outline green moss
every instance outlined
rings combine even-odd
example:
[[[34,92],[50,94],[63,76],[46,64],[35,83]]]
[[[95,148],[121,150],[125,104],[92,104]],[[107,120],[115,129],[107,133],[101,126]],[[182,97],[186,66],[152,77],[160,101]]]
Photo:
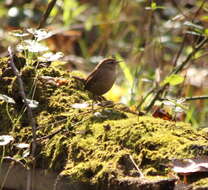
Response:
[[[203,179],[201,179],[193,184],[193,185],[195,188],[199,187],[204,188],[202,187],[207,188],[208,188],[208,177],[207,177]]]
[[[60,129],[58,133],[40,141],[40,149],[37,159],[37,167],[42,168],[49,169],[60,173],[60,176],[68,177],[76,182],[86,182],[90,184],[97,184],[121,179],[127,176],[139,176],[129,157],[132,156],[134,160],[145,175],[150,176],[161,175],[166,177],[170,169],[166,165],[174,158],[192,158],[201,155],[208,155],[207,149],[202,147],[207,146],[207,141],[200,132],[193,128],[188,123],[166,121],[147,116],[139,116],[122,111],[116,106],[111,108],[95,106],[96,113],[92,113],[91,106],[81,109],[74,109],[71,104],[87,102],[91,105],[90,93],[84,90],[84,85],[81,81],[71,77],[72,73],[61,71],[55,67],[43,68],[36,68],[29,66],[21,66],[20,69],[26,93],[29,99],[33,98],[39,102],[39,107],[33,110],[34,117],[37,123],[38,128],[37,133],[38,138],[51,134]],[[30,143],[32,138],[32,132],[29,120],[20,97],[18,89],[18,84],[15,77],[9,72],[5,73],[7,59],[1,59],[0,78],[0,93],[8,95],[15,99],[16,105],[8,104],[8,110],[5,102],[0,101],[0,108],[1,130],[5,133],[9,133],[15,137],[15,143],[26,142]],[[11,156],[17,154],[14,147],[10,153]],[[56,82],[57,78],[64,81],[61,85]],[[44,77],[49,75],[51,78]],[[10,113],[9,117],[7,109]]]

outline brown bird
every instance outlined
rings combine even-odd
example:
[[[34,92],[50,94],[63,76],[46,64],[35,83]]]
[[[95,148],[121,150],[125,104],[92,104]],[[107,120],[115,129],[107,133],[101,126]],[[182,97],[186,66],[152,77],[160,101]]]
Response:
[[[85,89],[86,89],[93,93],[93,95],[97,95],[99,96],[104,94],[111,89],[116,79],[116,66],[119,61],[116,60],[112,58],[107,58],[100,61],[100,62],[89,75],[86,79],[85,82]]]

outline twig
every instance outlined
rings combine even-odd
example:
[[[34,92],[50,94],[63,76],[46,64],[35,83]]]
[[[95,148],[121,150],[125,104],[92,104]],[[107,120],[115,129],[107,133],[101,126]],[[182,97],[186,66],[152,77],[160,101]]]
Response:
[[[37,141],[40,141],[45,139],[50,138],[57,134],[63,130],[63,128],[61,128],[57,130],[48,135],[38,138]]]
[[[208,42],[208,38],[206,38],[202,41],[200,41],[202,42],[193,49],[193,50],[182,63],[183,64],[181,64],[172,71],[171,74],[176,74],[180,72],[187,64],[194,55]]]
[[[57,188],[58,184],[61,179],[61,175],[59,174],[58,174],[53,185],[53,189],[51,190],[57,190]]]
[[[193,20],[192,18],[192,22],[198,15],[203,7],[207,0],[204,0],[201,4],[200,6],[194,15]]]
[[[179,51],[176,57],[176,59],[174,63],[174,65],[177,65],[177,61],[180,56],[180,54],[181,54],[184,47],[185,41],[187,38],[187,34],[185,34],[184,37],[183,42]],[[204,0],[201,4],[200,6],[195,13],[192,19],[192,21],[193,23],[195,18],[196,18],[203,7],[205,3],[207,0]],[[174,2],[177,7],[177,4],[174,0]]]
[[[4,173],[3,177],[4,175],[4,177],[1,184],[0,185],[0,190],[4,190],[4,186],[6,182],[8,179],[9,173],[10,173],[12,168],[14,167],[15,161],[11,161],[13,162],[9,165],[8,171],[7,169],[6,173]]]
[[[43,28],[45,25],[47,19],[50,14],[51,11],[55,5],[57,0],[51,0],[51,2],[49,3],[47,8],[39,24],[38,29]]]
[[[129,155],[129,157],[132,162],[139,173],[141,178],[145,177],[144,176],[143,174],[133,159],[131,155]]]
[[[20,165],[25,169],[27,170],[27,169],[23,163],[21,161],[9,156],[7,156],[2,159],[5,161],[7,161],[14,162]]]
[[[176,0],[172,0],[173,5],[178,9],[181,14],[182,15],[186,18],[184,19],[188,19],[188,16],[190,15],[186,15],[190,12],[190,10],[186,11],[186,12],[181,9],[178,4],[180,3],[176,2]]]
[[[142,104],[145,102],[149,95],[155,91],[156,87],[154,87],[150,89],[146,94],[144,98],[142,98],[141,103],[140,101],[139,106],[138,104],[136,109],[140,111],[141,109]]]
[[[196,46],[193,50],[182,63],[178,66],[174,68],[173,69],[168,76],[170,76],[172,74],[176,74],[183,70],[184,68],[195,54],[208,42],[208,38],[205,38],[205,39],[201,41],[201,43]],[[160,88],[157,92],[155,96],[152,100],[149,105],[146,109],[147,112],[151,109],[154,104],[156,100],[158,100],[160,96],[164,91],[168,85],[169,84],[166,84]],[[197,16],[200,11],[203,7],[206,1],[207,0],[204,0],[199,8],[196,12],[192,20],[193,21]],[[176,57],[175,64],[176,64],[179,57],[182,52],[183,48],[185,42],[183,42],[183,43]],[[184,37],[184,41],[186,39],[186,34]]]
[[[208,96],[206,95],[202,96],[196,96],[183,98],[184,101],[188,101],[199,100],[203,100],[208,99]],[[170,99],[166,98],[160,98],[159,100],[161,101],[168,100]]]
[[[200,100],[204,100],[208,99],[208,96],[195,96],[191,97],[187,97],[186,96],[185,101]]]
[[[33,116],[32,110],[29,105],[28,105],[24,88],[24,86],[23,82],[21,78],[21,75],[15,65],[14,57],[14,53],[11,47],[8,47],[8,51],[10,58],[9,64],[13,71],[15,76],[16,76],[19,84],[19,91],[23,101],[24,101],[25,106],[26,104],[28,118],[30,119],[30,123],[32,127],[32,140],[33,138],[31,145],[31,155],[35,162],[35,154],[37,142],[36,141],[36,124],[35,120]],[[31,189],[32,175],[32,171],[29,171],[28,180],[29,182],[27,186],[27,190],[29,190]]]
[[[38,130],[42,128],[45,128],[59,124],[67,120],[67,118],[64,118],[64,119],[57,121],[56,121],[53,123],[46,125],[42,125],[37,127],[36,129]]]
[[[28,117],[30,119],[31,127],[32,125],[32,130],[33,146],[34,146],[33,149],[34,149],[36,144],[36,124],[35,120],[33,116],[32,110],[29,105],[27,101],[23,82],[21,78],[21,75],[16,67],[14,63],[14,53],[11,47],[8,47],[8,50],[10,58],[9,64],[12,69],[14,73],[17,78],[19,85],[19,91],[21,96],[23,100],[25,105],[26,105]],[[35,151],[33,150],[32,151],[32,156],[33,156]]]
[[[146,112],[149,112],[152,107],[157,100],[158,100],[160,96],[168,86],[168,84],[163,85],[165,86],[160,87],[158,91],[156,93],[154,97],[151,101],[149,105],[147,105],[149,106],[145,108]]]
[[[175,68],[177,64],[177,62],[185,46],[185,42],[187,38],[187,33],[186,33],[183,38],[183,41],[178,52],[176,56],[173,64],[173,68]]]
[[[205,38],[200,44],[196,46],[193,50],[187,57],[179,66],[175,68],[170,72],[169,77],[172,74],[176,74],[183,70],[184,68],[195,54],[208,42],[208,38]],[[156,100],[158,100],[160,96],[164,91],[166,88],[168,84],[166,84],[160,88],[157,92],[155,96],[146,109],[147,113],[149,111],[154,104]]]
[[[185,101],[200,100],[208,99],[208,96],[204,95],[205,96],[199,96],[189,97],[185,98]]]
[[[187,38],[187,32],[184,36],[182,44],[177,54],[174,62],[174,66],[178,65],[177,64],[177,62],[184,48],[185,42]],[[205,3],[207,0],[204,0],[200,6],[196,11],[192,19],[192,23],[194,20],[198,15],[200,11],[203,7]],[[185,17],[185,13],[184,15],[183,13],[178,6],[176,2],[175,1],[175,0],[173,2],[175,6],[180,10],[178,11],[181,11],[181,12]]]
[[[208,56],[208,52],[205,53],[199,56],[192,60],[194,60],[194,61],[205,57]]]

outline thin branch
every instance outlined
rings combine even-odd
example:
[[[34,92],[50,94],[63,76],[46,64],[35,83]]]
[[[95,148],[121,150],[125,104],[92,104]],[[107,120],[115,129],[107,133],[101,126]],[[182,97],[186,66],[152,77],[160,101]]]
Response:
[[[178,5],[178,1],[177,3],[176,0],[172,0],[173,5],[177,8],[182,15],[187,19],[187,17],[188,17]]]
[[[8,182],[8,177],[11,171],[11,170],[14,166],[15,162],[13,160],[12,162],[9,166],[8,171],[7,169],[6,173],[4,173],[2,182],[1,182],[0,186],[0,190],[4,190],[4,186],[6,182],[7,180]]]
[[[13,163],[13,162],[18,164],[22,166],[23,168],[27,170],[27,169],[23,163],[21,161],[9,156],[7,156],[3,158],[4,161],[8,161]]]
[[[193,58],[194,61],[205,57],[208,56],[208,52],[206,53],[205,53],[194,59]]]
[[[208,42],[208,40],[206,37],[198,46],[193,49],[193,50],[182,63],[178,66],[173,68],[173,69],[168,76],[170,76],[172,74],[176,74],[181,71],[182,71],[182,70],[188,63],[191,59],[204,45],[204,44]],[[149,112],[152,107],[155,103],[160,97],[160,96],[164,91],[168,85],[169,84],[165,84],[165,85],[159,88],[156,93],[154,97],[148,106],[145,110],[148,112]],[[183,43],[178,53],[177,54],[174,64],[175,66],[180,55],[181,54],[184,47],[186,36],[185,34],[184,38]],[[153,89],[156,90],[156,88]]]
[[[186,39],[187,39],[187,32],[184,36],[182,44],[177,54],[174,62],[174,66],[178,65],[177,64],[177,62],[184,48]],[[200,6],[196,11],[192,19],[192,21],[193,23],[195,18],[196,18],[203,7],[205,3],[207,0],[204,0]],[[175,6],[177,6],[177,8],[180,8],[176,5],[178,4],[174,1],[176,0],[172,1],[174,2]]]
[[[184,101],[189,101],[200,100],[204,100],[208,99],[208,95],[203,95],[205,96],[196,96],[183,98]],[[161,101],[168,100],[170,99],[166,98],[160,98],[159,100]]]
[[[41,141],[45,139],[50,138],[62,131],[62,130],[66,128],[64,127],[65,128],[61,128],[53,132],[48,135],[38,138],[37,141]]]
[[[155,91],[156,87],[154,87],[150,89],[146,94],[144,98],[142,98],[141,102],[138,104],[136,109],[140,111],[141,109],[141,107],[148,97],[149,95]]]
[[[135,162],[132,156],[130,154],[129,157],[135,167],[139,173],[141,178],[145,177],[144,176],[143,174]]]
[[[201,96],[187,97],[186,96],[185,101],[189,101],[198,100],[204,100],[208,99],[208,96],[204,95],[205,96]]]
[[[39,24],[38,29],[43,28],[45,26],[47,18],[49,17],[51,11],[55,5],[57,0],[51,0],[51,2],[49,3],[47,8]]]
[[[23,82],[21,78],[21,75],[16,67],[14,61],[15,63],[14,58],[14,53],[11,47],[8,47],[8,50],[10,58],[9,64],[12,69],[14,73],[17,78],[19,85],[19,91],[23,101],[26,106],[27,110],[28,117],[30,120],[30,121],[32,128],[32,135],[34,146],[36,143],[36,124],[35,120],[33,116],[32,110],[29,105],[27,101]],[[31,152],[34,153],[34,150]]]
[[[35,154],[37,142],[36,141],[36,124],[35,120],[33,116],[32,110],[28,104],[27,101],[24,86],[23,82],[21,78],[21,75],[15,65],[14,57],[14,53],[11,47],[8,47],[8,51],[10,58],[9,64],[13,71],[15,76],[17,77],[17,79],[19,86],[19,91],[23,101],[25,105],[26,105],[28,118],[30,119],[30,123],[32,127],[32,140],[33,138],[31,145],[31,155],[34,160],[35,160]],[[29,171],[28,177],[28,181],[27,188],[29,190],[31,189],[32,179],[32,171]]]
[[[173,68],[175,68],[177,64],[179,58],[182,53],[183,50],[185,46],[185,42],[187,38],[187,33],[186,33],[183,38],[183,41],[177,54],[174,61]]]
[[[196,46],[193,50],[187,57],[179,66],[174,69],[173,70],[170,74],[176,74],[180,72],[187,64],[196,53],[208,42],[208,38],[205,38],[205,39],[201,41],[201,43]]]
[[[196,46],[193,50],[182,63],[183,64],[181,64],[172,70],[168,76],[170,76],[172,74],[176,74],[183,70],[184,68],[189,62],[196,53],[208,42],[208,38],[205,38],[205,39],[201,41],[201,43]],[[163,93],[167,86],[167,84],[166,84],[160,88],[157,92],[155,96],[152,100],[149,105],[146,109],[147,112],[150,111],[150,110],[154,104],[156,100],[158,100],[161,94]]]
[[[159,98],[160,96],[168,86],[168,84],[165,84],[165,85],[159,88],[154,97],[151,101],[149,105],[147,105],[149,106],[145,108],[146,112],[149,112],[152,107]]]
[[[193,17],[192,21],[198,16],[200,12],[207,0],[204,0],[201,4],[200,6],[194,15],[194,17]]]

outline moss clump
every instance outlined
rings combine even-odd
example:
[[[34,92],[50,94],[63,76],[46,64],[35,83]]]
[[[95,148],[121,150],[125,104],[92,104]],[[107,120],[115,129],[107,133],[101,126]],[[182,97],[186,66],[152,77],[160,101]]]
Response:
[[[91,104],[91,94],[84,90],[84,86],[82,82],[72,77],[72,73],[60,70],[54,67],[44,68],[36,68],[22,64],[19,67],[25,87],[25,91],[29,99],[33,99],[39,102],[39,106],[32,111],[37,123],[37,135],[40,139],[47,135],[52,134],[58,130],[58,132],[39,141],[40,149],[37,158],[36,167],[40,168],[49,169],[59,173],[61,177],[68,178],[73,182],[82,182],[99,186],[121,180],[127,176],[132,177],[138,177],[138,173],[129,156],[131,156],[145,175],[150,176],[154,176],[159,175],[166,176],[171,168],[165,167],[172,158],[189,158],[208,154],[208,150],[202,147],[207,146],[207,141],[200,132],[193,128],[188,124],[180,122],[174,122],[166,121],[147,116],[139,116],[128,113],[115,106],[110,107],[99,107],[95,106],[96,112],[93,113],[90,106],[80,109],[73,108],[73,103],[87,103]],[[15,143],[27,142],[30,143],[32,138],[32,132],[30,124],[18,91],[18,85],[16,81],[16,77],[10,72],[5,73],[7,63],[7,59],[2,59],[0,71],[0,93],[5,94],[15,99],[16,104],[8,104],[0,100],[0,117],[2,125],[1,133],[9,133],[15,137]],[[10,151],[11,157],[18,153],[14,146]]]
[[[199,188],[197,187],[204,188],[208,188],[208,177],[207,177],[203,179],[201,179],[193,184],[193,188],[194,187],[193,189]]]

